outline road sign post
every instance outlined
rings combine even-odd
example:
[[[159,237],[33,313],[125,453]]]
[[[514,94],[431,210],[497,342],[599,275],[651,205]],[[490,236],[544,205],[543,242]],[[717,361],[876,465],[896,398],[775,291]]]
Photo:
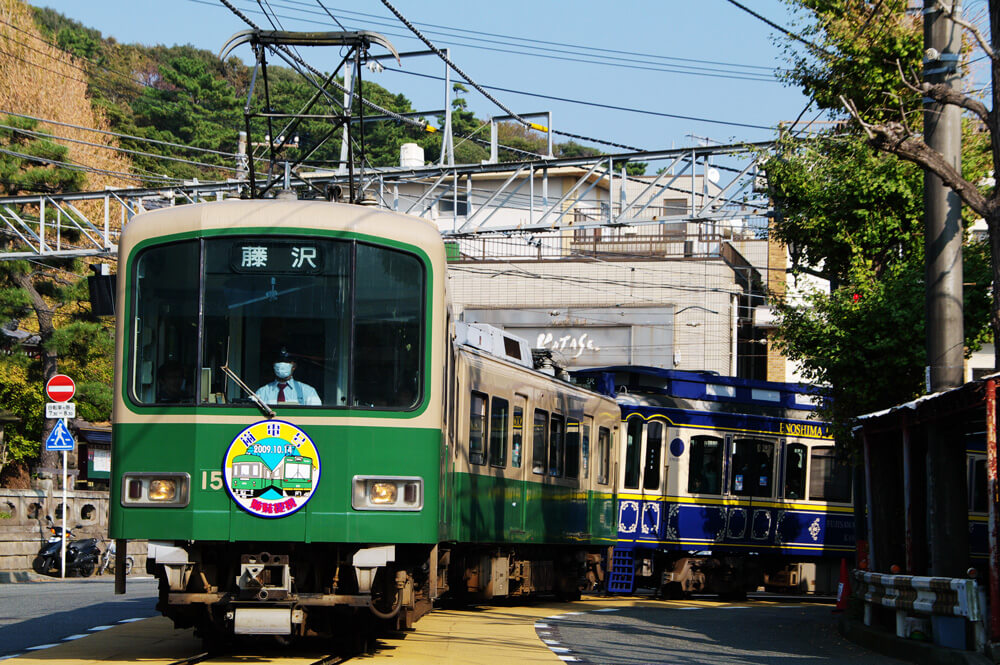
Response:
[[[67,453],[74,449],[75,442],[67,426],[66,419],[62,418],[57,421],[56,425],[45,441],[45,450],[62,451],[63,471],[62,532],[61,555],[61,564],[60,569],[61,577],[65,579],[66,571],[65,559],[66,553],[67,529],[68,497],[67,487],[68,481],[68,464]],[[50,392],[47,383],[46,392]],[[72,397],[72,391],[68,397]]]

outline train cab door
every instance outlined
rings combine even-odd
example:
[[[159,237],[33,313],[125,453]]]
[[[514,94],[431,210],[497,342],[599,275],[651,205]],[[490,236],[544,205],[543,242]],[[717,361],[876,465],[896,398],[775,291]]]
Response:
[[[735,544],[764,545],[773,537],[775,517],[774,501],[777,473],[778,441],[761,437],[743,437],[737,436],[732,438],[730,445],[728,494],[737,500],[728,507],[725,542]]]
[[[628,418],[625,431],[621,485],[622,489],[619,512],[619,525],[620,535],[634,540],[658,540],[662,531],[663,517],[663,450],[666,428],[662,421],[655,419],[646,424],[641,416],[634,415]]]
[[[521,540],[525,533],[527,502],[527,478],[529,461],[525,457],[525,415],[527,411],[527,396],[515,393],[512,407],[511,428],[511,468],[514,478],[505,501],[505,523],[508,528],[508,533],[512,540],[517,541]]]

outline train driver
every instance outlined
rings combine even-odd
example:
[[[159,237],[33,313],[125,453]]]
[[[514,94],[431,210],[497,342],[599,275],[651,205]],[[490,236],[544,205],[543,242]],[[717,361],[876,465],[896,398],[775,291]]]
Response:
[[[269,404],[288,404],[321,405],[321,401],[316,390],[311,386],[293,378],[296,364],[284,347],[275,355],[273,369],[275,380],[259,388],[256,393],[263,401]]]

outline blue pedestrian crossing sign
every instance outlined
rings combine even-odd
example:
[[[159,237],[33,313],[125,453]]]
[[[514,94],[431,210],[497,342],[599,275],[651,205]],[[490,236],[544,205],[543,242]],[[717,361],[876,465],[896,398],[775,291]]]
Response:
[[[45,449],[49,451],[73,451],[75,442],[66,424],[65,419],[59,419],[52,431],[47,438],[45,442]]]

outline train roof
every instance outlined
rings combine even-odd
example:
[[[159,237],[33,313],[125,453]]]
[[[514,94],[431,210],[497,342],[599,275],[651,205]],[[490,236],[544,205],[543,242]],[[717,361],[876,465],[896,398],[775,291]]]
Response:
[[[623,394],[633,394],[635,402],[680,408],[693,408],[692,401],[723,404],[733,404],[816,412],[824,396],[821,388],[805,384],[774,382],[727,376],[705,371],[673,370],[644,366],[610,366],[575,370],[571,373],[576,380],[590,384],[595,391],[617,398],[621,401]]]
[[[287,230],[291,233],[301,233],[301,229],[325,229],[346,231],[399,241],[423,248],[443,262],[444,258],[444,246],[438,229],[432,222],[417,217],[360,205],[319,201],[274,199],[254,200],[230,200],[192,204],[149,211],[136,216],[122,231],[121,247],[127,250],[144,240],[173,234],[237,229],[249,232],[256,230],[273,233]]]

